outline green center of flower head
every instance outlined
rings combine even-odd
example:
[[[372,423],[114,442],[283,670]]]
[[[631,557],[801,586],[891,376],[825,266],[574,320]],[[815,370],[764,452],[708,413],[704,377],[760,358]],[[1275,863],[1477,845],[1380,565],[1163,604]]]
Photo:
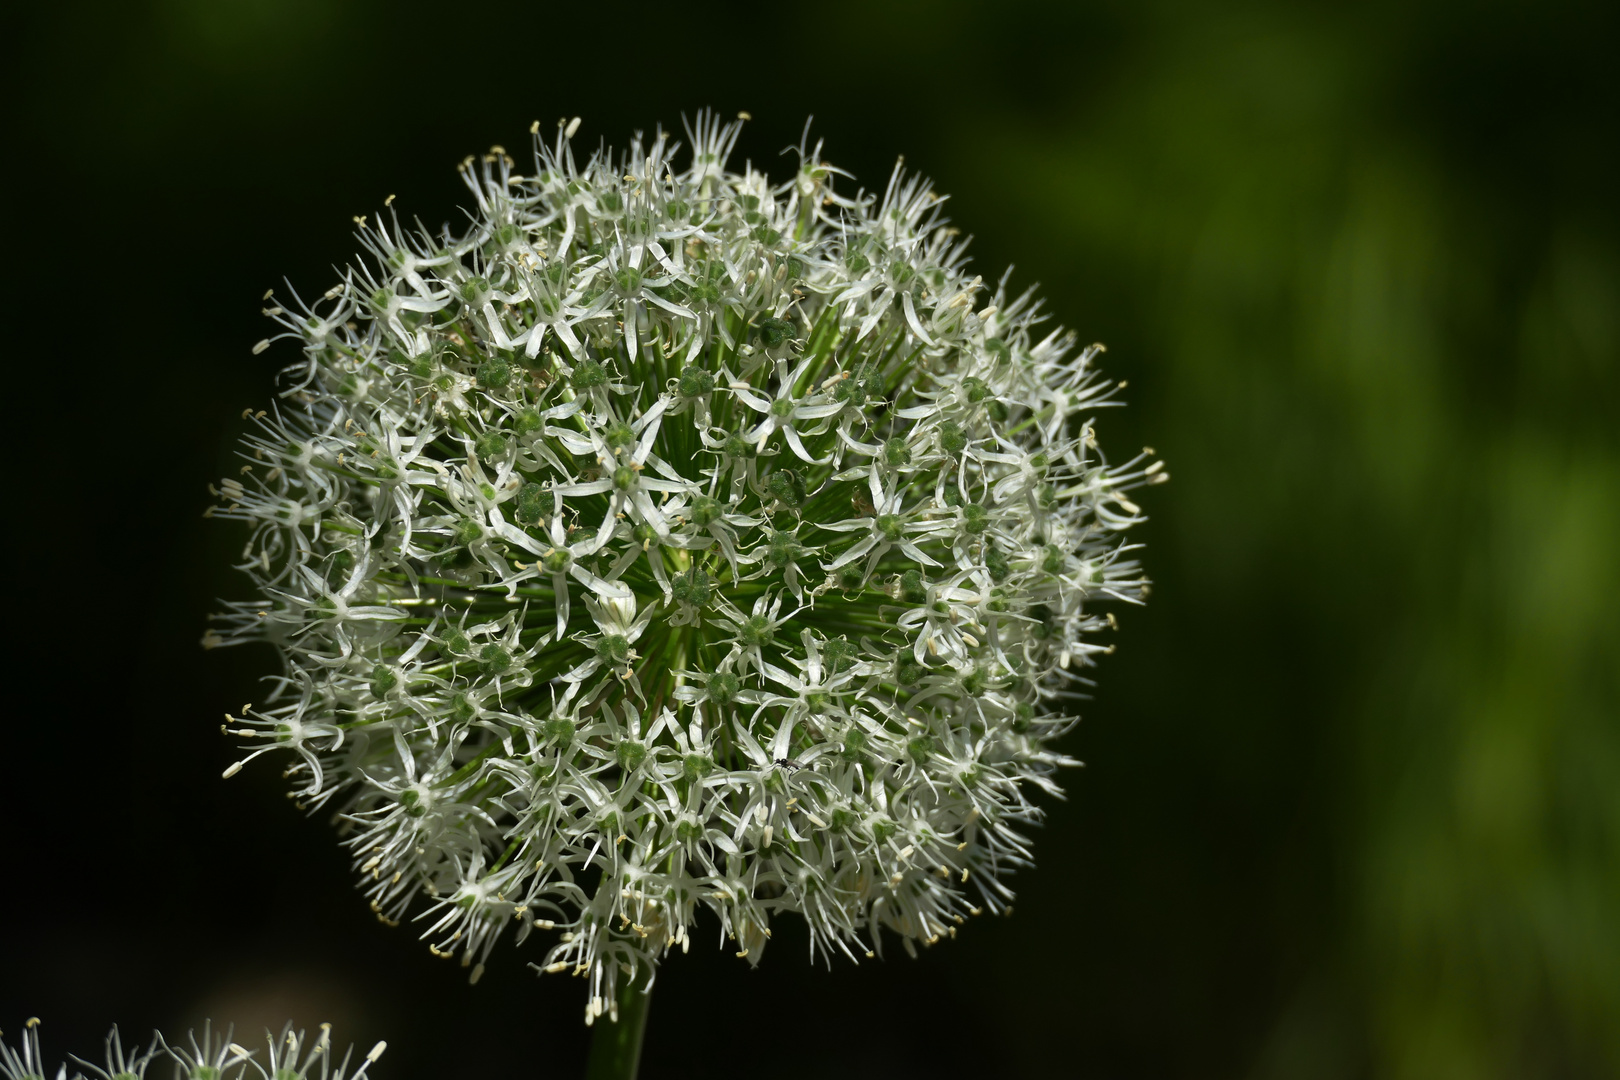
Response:
[[[1126,491],[1164,477],[1144,456],[1110,467],[1099,452],[1091,418],[1113,391],[1071,336],[1039,330],[1028,298],[981,288],[926,182],[900,177],[882,198],[834,194],[833,172],[806,150],[790,183],[725,168],[738,129],[701,118],[684,164],[664,137],[578,164],[565,134],[537,144],[534,170],[520,178],[500,151],[467,174],[481,210],[467,234],[450,242],[372,232],[379,264],[350,274],[314,310],[281,317],[305,341],[281,415],[256,421],[249,475],[226,481],[223,515],[255,524],[245,564],[262,594],[230,609],[216,640],[273,640],[291,668],[285,694],[248,719],[294,751],[299,798],[343,806],[365,887],[384,918],[450,903],[430,924],[435,946],[485,957],[502,930],[563,929],[544,966],[588,970],[603,1001],[625,970],[653,964],[706,906],[756,961],[773,915],[801,913],[817,950],[881,949],[883,932],[930,943],[972,912],[1006,906],[998,874],[1027,859],[1028,784],[1051,786],[1067,690],[1104,647],[1096,603],[1144,596],[1145,583],[1119,535],[1141,516]]]

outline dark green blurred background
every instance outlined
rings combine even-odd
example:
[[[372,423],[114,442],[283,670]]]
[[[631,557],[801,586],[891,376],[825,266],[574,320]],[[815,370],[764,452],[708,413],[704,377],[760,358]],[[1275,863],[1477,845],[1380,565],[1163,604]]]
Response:
[[[788,929],[757,973],[704,941],[661,973],[643,1075],[1503,1078],[1620,1076],[1620,126],[1614,6],[1548,2],[1301,5],[1165,3],[577,4],[170,0],[157,3],[59,4],[6,14],[7,406],[15,503],[4,755],[5,943],[0,952],[0,1029],[43,1015],[48,1048],[92,1054],[106,1023],[178,1031],[197,1019],[336,1021],[339,1039],[391,1041],[377,1078],[579,1075],[585,1047],[579,982],[531,975],[532,948],[500,950],[480,986],[368,915],[325,822],[296,815],[267,764],[225,784],[218,714],[248,699],[269,655],[196,649],[211,597],[243,590],[221,567],[241,538],[200,518],[207,481],[227,471],[241,408],[266,405],[283,351],[251,358],[261,293],[282,279],[319,293],[354,247],[351,221],[392,194],[431,225],[456,216],[459,158],[578,112],[586,139],[616,142],[706,105],[754,113],[741,152],[775,171],[811,111],[833,161],[880,187],[896,155],[938,179],[987,276],[1016,260],[1015,282],[1040,282],[1057,319],[1108,345],[1109,371],[1130,381],[1131,408],[1103,419],[1106,446],[1155,445],[1176,478],[1147,496],[1151,606],[1131,612],[1071,751],[1087,761],[1038,838],[1039,870],[1020,876],[1017,912],[911,961],[813,970]]]

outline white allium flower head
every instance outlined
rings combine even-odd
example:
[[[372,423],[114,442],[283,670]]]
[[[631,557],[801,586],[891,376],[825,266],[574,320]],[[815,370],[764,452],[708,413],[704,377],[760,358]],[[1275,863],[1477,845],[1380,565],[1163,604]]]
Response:
[[[738,954],[757,964],[778,917],[795,912],[807,922],[812,954],[874,955],[889,932],[909,951],[955,933],[965,916],[1008,906],[1007,874],[1030,861],[1031,789],[1057,796],[1055,738],[1067,731],[1111,601],[1138,602],[1148,588],[1121,534],[1142,517],[1128,490],[1166,477],[1146,453],[1111,467],[1097,447],[1092,417],[1116,392],[1069,332],[1042,330],[1037,302],[975,277],[929,183],[897,168],[882,194],[836,192],[838,171],[802,142],[797,173],[783,184],[727,163],[741,127],[700,114],[683,151],[663,133],[580,163],[571,140],[578,121],[537,142],[530,176],[499,148],[461,167],[477,207],[462,235],[357,218],[370,257],[315,302],[268,309],[302,349],[274,410],[253,414],[240,474],[223,481],[216,515],[251,524],[241,563],[259,594],[219,615],[205,645],[270,640],[286,662],[269,700],[229,726],[265,750],[288,749],[301,806],[338,805],[363,886],[383,921],[416,918],[434,950],[480,970],[503,930],[546,933],[545,970],[589,977],[588,1020],[612,1008],[620,978],[648,978],[669,947],[686,948],[700,908],[711,911]]]

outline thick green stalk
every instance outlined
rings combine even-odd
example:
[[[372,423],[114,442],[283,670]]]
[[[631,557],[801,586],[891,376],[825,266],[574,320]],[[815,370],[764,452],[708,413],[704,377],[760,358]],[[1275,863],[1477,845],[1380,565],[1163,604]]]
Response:
[[[617,1001],[618,1019],[616,1023],[605,1014],[595,1020],[586,1076],[588,1080],[636,1080],[651,991],[634,986],[635,980],[627,979],[621,984]]]

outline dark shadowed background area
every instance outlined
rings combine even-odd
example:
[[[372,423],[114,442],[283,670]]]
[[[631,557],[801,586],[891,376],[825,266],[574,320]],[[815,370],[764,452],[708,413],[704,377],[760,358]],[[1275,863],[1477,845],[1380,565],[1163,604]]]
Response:
[[[334,1021],[338,1042],[390,1041],[375,1077],[579,1077],[586,1047],[581,982],[529,971],[537,945],[499,950],[481,984],[369,914],[326,821],[299,816],[266,760],[226,783],[221,714],[252,698],[270,654],[197,648],[213,598],[246,590],[223,566],[242,541],[232,525],[201,520],[208,482],[230,471],[243,408],[268,405],[281,349],[254,358],[262,293],[283,280],[318,294],[355,249],[352,221],[390,196],[430,225],[459,218],[456,162],[495,143],[524,148],[531,120],[583,115],[582,140],[618,142],[706,106],[754,114],[739,152],[785,177],[807,113],[834,163],[881,187],[897,155],[938,180],[987,277],[1010,262],[1130,385],[1131,408],[1103,418],[1105,446],[1155,445],[1175,480],[1145,493],[1151,606],[1121,613],[1120,645],[1068,750],[1086,761],[1036,840],[1040,869],[1019,876],[1017,912],[908,960],[816,970],[786,927],[757,972],[704,939],[660,973],[642,1075],[668,1077],[1494,1078],[1620,1076],[1620,82],[1614,5],[1549,2],[1290,4],[947,2],[694,5],[161,0],[41,5],[4,16],[8,239],[5,389],[12,511],[3,784],[4,898],[0,1030],[43,1016],[48,1055],[97,1054],[106,1027],[179,1034],[206,1016],[244,1027]]]

